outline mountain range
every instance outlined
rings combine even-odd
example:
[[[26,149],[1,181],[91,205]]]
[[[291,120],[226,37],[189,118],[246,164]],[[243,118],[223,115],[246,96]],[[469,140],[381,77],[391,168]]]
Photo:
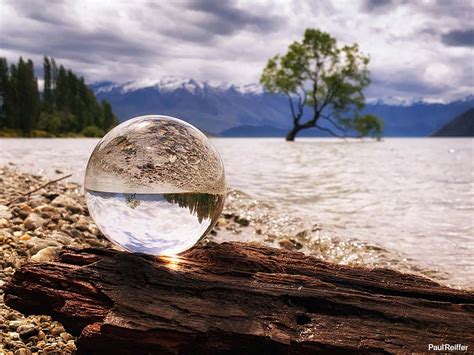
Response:
[[[435,132],[434,131],[433,136],[440,137],[474,137],[474,108],[471,108],[463,113],[452,120]]]
[[[90,85],[98,99],[104,99],[111,103],[114,112],[121,121],[134,117],[147,114],[159,114],[173,116],[184,120],[211,134],[230,137],[234,136],[284,136],[292,124],[288,99],[284,96],[265,92],[259,84],[239,85],[224,83],[215,85],[191,79],[183,79],[172,77],[165,77],[157,81],[139,82],[129,82],[122,84],[110,82],[98,82]],[[384,136],[429,136],[455,117],[474,106],[474,96],[470,95],[463,99],[446,103],[429,103],[422,100],[415,100],[411,102],[401,102],[392,100],[371,102],[367,103],[364,113],[372,113],[382,118],[385,124],[384,129]],[[303,136],[325,136],[325,134],[316,129],[303,131]]]

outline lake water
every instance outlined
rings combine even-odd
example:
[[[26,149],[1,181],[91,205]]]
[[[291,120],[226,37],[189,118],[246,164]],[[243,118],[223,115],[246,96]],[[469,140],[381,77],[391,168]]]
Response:
[[[226,202],[226,209],[238,213],[254,222],[241,233],[224,232],[217,235],[216,240],[242,240],[263,242],[270,245],[291,247],[339,263],[386,266],[405,271],[420,273],[450,285],[466,288],[474,288],[474,139],[444,139],[440,138],[402,139],[388,138],[381,142],[352,140],[314,139],[301,139],[291,144],[281,139],[212,139],[224,159],[228,184],[232,190]],[[56,168],[65,174],[71,172],[73,181],[82,182],[87,160],[96,143],[97,139],[0,139],[0,166],[15,163],[20,170],[57,178]]]

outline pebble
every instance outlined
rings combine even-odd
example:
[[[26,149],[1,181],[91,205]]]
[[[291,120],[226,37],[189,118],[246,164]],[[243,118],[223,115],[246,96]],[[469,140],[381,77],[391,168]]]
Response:
[[[28,325],[23,325],[18,327],[17,330],[21,339],[26,340],[33,336],[35,336],[38,334],[39,330],[35,325],[31,324],[26,324]]]
[[[31,239],[31,236],[27,234],[23,234],[25,235],[22,235],[19,239],[23,241],[27,241]]]
[[[26,228],[26,229],[31,231],[43,226],[46,222],[46,220],[42,218],[38,215],[35,213],[30,213],[26,219],[25,218],[24,224]]]
[[[64,327],[61,325],[56,325],[50,329],[50,333],[53,335],[57,336],[58,335],[62,335],[60,334],[65,332],[65,331]]]
[[[289,250],[295,251],[300,249],[303,248],[303,244],[293,239],[283,239],[279,241],[279,246],[282,248]]]
[[[52,206],[60,207],[64,207],[74,213],[78,213],[82,212],[83,208],[76,200],[68,196],[64,195],[59,195],[51,202]]]
[[[77,349],[75,344],[74,341],[68,341],[68,343],[67,343],[65,348],[69,351],[73,352],[74,351]]]
[[[58,247],[49,246],[39,251],[34,255],[31,258],[32,261],[40,262],[44,262],[53,260],[58,255],[60,248]]]
[[[62,332],[61,334],[60,332],[60,337],[66,342],[74,338],[70,335],[70,334],[66,332]]]
[[[51,352],[55,351],[57,343],[53,343],[43,348],[44,351],[47,352]]]
[[[4,228],[9,226],[9,223],[7,219],[2,217],[1,219],[0,217],[0,228]]]
[[[49,247],[60,247],[61,245],[60,243],[52,238],[45,239],[37,237],[34,237],[27,241],[27,246],[29,249],[30,253],[34,255],[43,249]]]
[[[22,323],[18,320],[13,320],[9,322],[9,329],[12,330],[17,330],[17,329],[21,324]]]
[[[12,218],[12,214],[9,210],[7,206],[3,205],[0,205],[0,219],[8,219]]]
[[[82,231],[85,231],[89,229],[89,222],[86,218],[82,217],[81,217],[77,220],[76,224],[76,228]]]
[[[238,216],[235,216],[234,219],[234,221],[242,226],[249,226],[250,222],[248,219],[242,218]]]
[[[21,339],[19,337],[19,334],[16,332],[9,332],[8,334],[10,339],[15,340]]]

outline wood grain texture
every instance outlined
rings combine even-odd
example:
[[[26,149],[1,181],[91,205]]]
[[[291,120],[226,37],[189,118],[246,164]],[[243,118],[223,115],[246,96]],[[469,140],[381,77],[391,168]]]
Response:
[[[429,344],[458,343],[474,347],[474,293],[447,288],[427,279],[386,269],[364,269],[331,264],[300,253],[239,243],[224,243],[196,247],[182,255],[179,261],[101,249],[64,249],[56,262],[27,264],[16,271],[11,281],[4,285],[6,304],[24,313],[47,314],[62,322],[68,331],[80,336],[77,343],[79,353],[139,354],[143,353],[204,354],[234,353],[311,354],[317,351],[332,353],[375,353],[426,352]]]

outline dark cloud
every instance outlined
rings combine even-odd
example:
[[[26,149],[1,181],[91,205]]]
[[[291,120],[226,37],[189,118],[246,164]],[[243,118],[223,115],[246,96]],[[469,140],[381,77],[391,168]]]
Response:
[[[242,31],[248,31],[253,32],[257,35],[268,33],[286,25],[287,20],[279,16],[270,16],[266,13],[262,14],[252,6],[242,9],[233,1],[186,0],[174,2],[172,6],[165,2],[147,2],[145,7],[134,9],[130,15],[138,25],[147,30],[172,39],[205,45],[209,45],[220,37],[230,37]],[[161,21],[155,21],[158,17]]]
[[[361,10],[365,12],[381,14],[388,14],[396,8],[402,6],[407,6],[411,12],[418,14],[424,14],[438,21],[438,22],[445,18],[450,18],[458,20],[459,23],[472,22],[472,0],[453,0],[447,1],[443,0],[423,1],[397,0],[362,0],[361,6]]]
[[[53,31],[45,28],[43,31],[37,32],[9,31],[5,33],[2,43],[3,48],[40,55],[47,54],[59,58],[71,59],[76,61],[79,59],[86,63],[93,63],[101,59],[118,59],[123,57],[134,58],[139,58],[145,56],[149,56],[155,52],[156,47],[151,47],[141,43],[136,43],[128,39],[120,34],[103,29],[94,31],[85,31],[80,29],[62,28],[57,28]],[[41,42],[41,46],[37,45]]]
[[[385,9],[393,5],[395,5],[394,4],[393,0],[365,0],[362,4],[362,9],[368,12],[377,11],[381,9]]]
[[[256,13],[256,11],[251,11],[237,8],[233,1],[225,1],[204,0],[200,1],[191,1],[188,7],[192,10],[198,11],[206,14],[205,20],[199,24],[209,32],[218,35],[229,35],[244,29],[249,28],[263,32],[268,32],[274,30],[282,22],[281,18],[275,17],[263,16]]]
[[[461,46],[470,47],[474,46],[474,29],[470,29],[466,30],[453,30],[442,35],[441,39],[444,44],[448,46]]]
[[[70,19],[68,19],[68,4],[63,0],[50,0],[46,6],[38,6],[37,2],[33,0],[11,0],[7,3],[24,17],[47,24],[54,25],[66,25]]]
[[[419,1],[414,1],[409,3],[416,11],[431,15],[436,20],[440,21],[444,18],[453,18],[459,21],[457,22],[465,21],[472,22],[472,0],[452,0],[448,1],[442,0],[438,0],[436,1],[425,2]]]

